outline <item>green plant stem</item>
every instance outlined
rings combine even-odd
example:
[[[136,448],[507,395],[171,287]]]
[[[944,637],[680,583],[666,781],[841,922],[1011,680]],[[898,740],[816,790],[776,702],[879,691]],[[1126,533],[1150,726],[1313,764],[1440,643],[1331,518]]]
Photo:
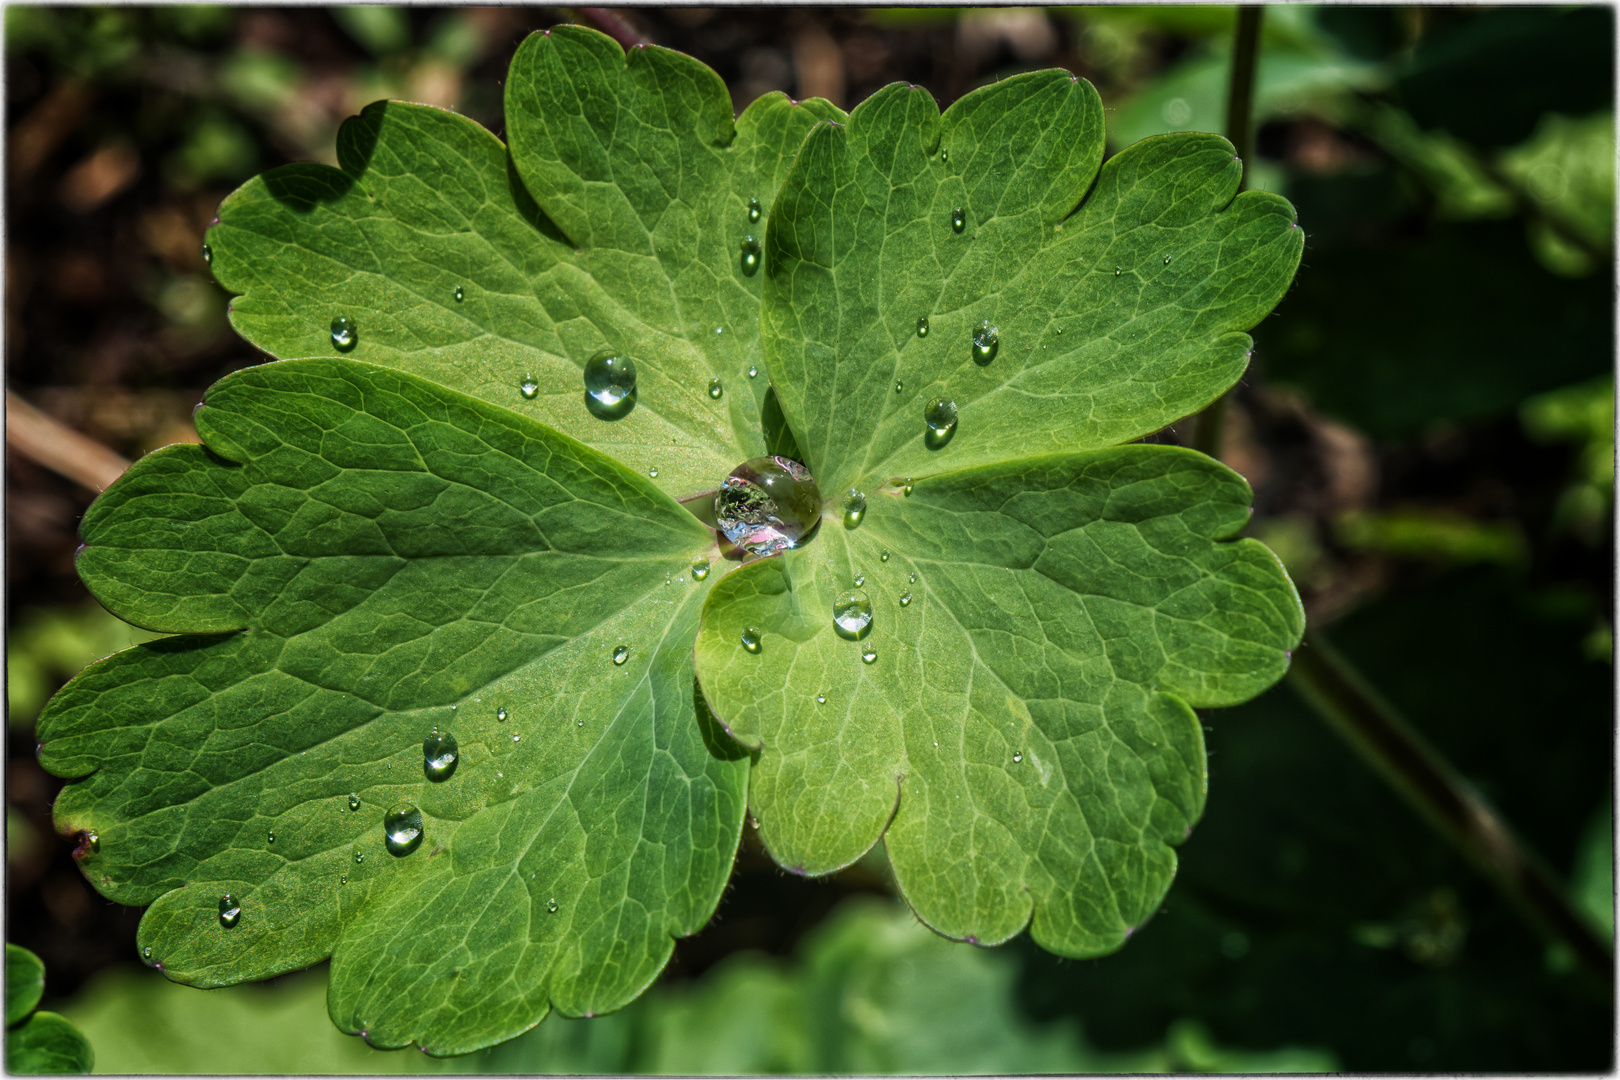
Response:
[[[1259,36],[1264,9],[1262,5],[1239,6],[1235,30],[1226,117],[1226,131],[1242,169],[1239,190],[1246,188],[1253,135],[1253,98],[1259,48]],[[1193,448],[1214,458],[1220,458],[1227,399],[1224,393],[1199,414],[1193,441]]]
[[[1458,847],[1545,936],[1571,949],[1582,968],[1597,978],[1611,997],[1614,985],[1614,958],[1612,949],[1577,910],[1546,866],[1516,837],[1498,812],[1401,718],[1315,630],[1294,653],[1289,678],[1297,692],[1449,841]]]

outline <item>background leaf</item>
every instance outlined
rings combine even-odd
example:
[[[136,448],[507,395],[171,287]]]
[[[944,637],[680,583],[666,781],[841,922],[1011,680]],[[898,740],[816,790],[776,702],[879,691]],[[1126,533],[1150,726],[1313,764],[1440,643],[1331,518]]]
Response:
[[[539,420],[644,472],[656,471],[660,488],[679,497],[714,489],[736,463],[763,452],[759,415],[766,387],[757,338],[759,278],[743,274],[738,245],[750,234],[761,237],[776,188],[809,125],[843,113],[821,100],[795,104],[779,93],[760,98],[733,123],[724,84],[690,57],[655,47],[624,52],[606,35],[574,26],[529,37],[517,53],[506,86],[511,152],[479,125],[453,113],[395,102],[376,102],[338,134],[338,169],[298,164],[267,172],[230,196],[207,238],[217,279],[234,293],[232,324],[245,338],[279,358],[335,354],[330,320],[346,315],[358,326],[353,358],[403,369]],[[620,421],[599,420],[585,409],[582,368],[602,349],[630,355],[637,368],[637,405]],[[530,400],[519,391],[530,375],[537,390]],[[720,379],[723,398],[710,397],[711,380]]]
[[[145,626],[197,634],[136,647],[90,668],[56,698],[40,722],[41,761],[60,774],[85,777],[56,801],[58,828],[96,834],[80,846],[81,865],[107,896],[151,906],[139,933],[144,955],[173,978],[205,987],[276,974],[334,955],[331,1013],[339,1026],[387,1047],[414,1041],[437,1053],[462,1052],[512,1036],[541,1019],[550,1002],[573,1014],[612,1010],[639,993],[669,959],[671,935],[695,932],[709,917],[730,867],[742,814],[740,753],[694,720],[690,646],[704,589],[684,582],[712,535],[646,479],[534,422],[411,376],[345,360],[307,360],[249,369],[215,386],[197,421],[212,450],[180,446],[145,458],[106,493],[85,521],[81,573],[107,605]],[[403,803],[419,806],[426,822],[421,851],[395,859],[384,850],[383,811]],[[441,784],[424,779],[422,739],[437,726],[460,739],[460,764]],[[241,901],[240,926],[221,926],[222,893]]]
[[[20,1021],[36,1008],[44,990],[44,966],[37,956],[28,950],[9,943],[6,947],[6,961],[5,984],[6,1001],[5,1022],[8,1027]]]
[[[38,1010],[17,1026],[8,1028],[5,1036],[7,1073],[27,1075],[90,1073],[94,1064],[94,1055],[90,1044],[79,1030],[67,1019],[53,1012]]]
[[[1201,813],[1204,795],[1203,746],[1191,706],[1225,705],[1246,699],[1280,677],[1304,624],[1296,596],[1274,557],[1255,542],[1222,543],[1246,523],[1250,489],[1236,476],[1200,455],[1169,448],[1133,447],[983,467],[918,482],[909,497],[874,497],[855,531],[825,521],[815,544],[743,566],[714,588],[706,605],[696,658],[704,694],[733,734],[757,750],[748,799],[765,843],[779,862],[801,873],[824,873],[854,861],[882,835],[902,891],[919,916],[945,935],[994,945],[1032,923],[1034,940],[1067,956],[1111,952],[1152,913],[1175,871],[1172,852]],[[859,580],[875,613],[864,640],[846,640],[832,624],[833,598]],[[740,644],[749,627],[761,632],[757,654]]]

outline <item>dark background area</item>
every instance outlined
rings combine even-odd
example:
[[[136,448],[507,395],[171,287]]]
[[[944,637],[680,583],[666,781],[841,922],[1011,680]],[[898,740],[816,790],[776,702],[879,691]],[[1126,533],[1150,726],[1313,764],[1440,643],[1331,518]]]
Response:
[[[1310,239],[1294,289],[1255,331],[1254,367],[1234,393],[1224,458],[1255,486],[1254,534],[1274,546],[1299,584],[1310,618],[1503,813],[1612,931],[1613,17],[1612,9],[1348,7],[1267,11],[1250,182],[1291,198]],[[6,9],[6,380],[22,399],[129,458],[194,435],[189,412],[215,379],[266,358],[233,335],[201,250],[202,234],[224,196],[256,172],[295,160],[332,161],[337,124],[374,98],[397,97],[453,107],[501,134],[501,81],[517,43],[533,29],[578,20],[693,54],[724,77],[738,109],[770,89],[851,106],[895,79],[927,86],[943,107],[974,87],[1018,71],[1059,65],[1092,80],[1108,105],[1112,151],[1146,132],[1221,127],[1232,9],[627,9],[602,17],[549,8],[11,8]],[[1210,800],[1161,915],[1114,958],[1060,962],[1020,939],[1019,1001],[1032,1017],[1076,1016],[1101,1048],[1141,1046],[1189,1016],[1233,1046],[1323,1045],[1351,1070],[1606,1070],[1612,1067],[1612,1008],[1283,685],[1246,707],[1209,714]],[[95,494],[11,448],[6,455],[6,607],[9,681],[7,937],[45,959],[52,996],[67,996],[108,965],[135,965],[137,910],[111,905],[87,886],[49,820],[59,782],[37,765],[31,724],[45,696],[87,661],[127,642],[73,575],[77,522]],[[778,871],[750,836],[714,923],[678,948],[666,980],[690,979],[742,948],[784,955],[845,896],[887,891],[880,865],[810,882]],[[1184,442],[1187,423],[1155,437]]]

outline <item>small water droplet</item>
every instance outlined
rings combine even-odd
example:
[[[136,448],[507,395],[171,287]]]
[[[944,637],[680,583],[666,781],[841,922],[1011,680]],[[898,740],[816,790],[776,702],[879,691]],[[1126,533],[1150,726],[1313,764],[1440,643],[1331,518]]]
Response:
[[[145,946],[142,950],[142,954],[144,958],[150,958],[153,951],[151,946]]]
[[[503,708],[498,708],[496,716],[498,721],[503,721],[507,719],[509,713]]]
[[[357,328],[353,319],[347,315],[340,315],[333,318],[330,328],[330,336],[334,347],[340,351],[346,352],[352,349],[357,342]]]
[[[219,920],[222,926],[228,929],[236,926],[240,920],[241,912],[240,904],[232,894],[226,893],[221,896],[218,905]]]
[[[899,602],[900,606],[905,607],[909,606],[913,599],[912,595],[908,590],[899,596]]]
[[[348,797],[348,806],[351,811],[358,811],[361,804],[361,799],[357,794],[351,793]]]
[[[762,207],[759,198],[750,198],[748,205],[747,216],[750,223],[758,222],[762,213]]]
[[[424,835],[424,826],[421,812],[416,806],[405,804],[389,810],[384,817],[385,847],[390,854],[398,857],[408,855],[419,847]]]
[[[211,265],[213,254],[211,246],[205,243],[201,247],[201,253],[203,258],[206,263]]]
[[[459,761],[458,744],[454,736],[448,732],[442,732],[436,725],[422,743],[424,762],[424,773],[429,780],[437,782],[448,779],[454,772]]]
[[[865,578],[863,573],[857,572],[853,580],[854,586],[858,588],[864,586]]]
[[[886,548],[880,551],[880,562],[886,563],[890,558],[890,553]]]
[[[861,657],[864,663],[869,665],[875,662],[877,658],[876,648],[871,645],[867,645],[863,650]]]
[[[903,392],[903,381],[898,379],[897,379],[895,383],[895,391],[897,394]]]
[[[853,529],[858,527],[863,519],[867,508],[866,495],[856,488],[851,487],[843,500],[843,523],[846,529]]]
[[[621,666],[627,661],[629,654],[629,647],[624,645],[619,645],[613,650],[612,657],[612,661],[616,666]]]
[[[364,853],[360,853],[356,852],[354,860],[356,864],[362,864],[364,861]]]
[[[1060,336],[1064,333],[1064,329],[1061,325],[1056,328],[1056,334]]]
[[[659,469],[655,466],[649,469],[648,474],[649,478],[657,478],[659,475]]]
[[[548,913],[555,913],[558,911],[559,907],[558,903],[554,897],[548,900],[546,907]]]
[[[715,378],[710,381],[708,388],[708,394],[712,400],[720,400],[723,396],[724,390],[722,382],[719,378]]]
[[[586,363],[583,372],[587,409],[597,418],[605,420],[618,420],[629,414],[635,408],[637,383],[635,363],[628,357],[619,355],[613,351],[604,349],[594,354]]]
[[[909,573],[908,576],[908,583],[915,584],[916,580],[916,577],[915,573]]]
[[[717,336],[723,334],[724,330],[724,326],[717,326],[714,328],[714,332]]]
[[[340,875],[340,885],[346,885],[347,881],[347,875]]]
[[[952,210],[950,218],[951,227],[958,234],[962,233],[965,229],[966,220],[965,209],[961,207],[957,207]]]
[[[949,159],[948,150],[941,150],[941,162],[948,162]]]
[[[1018,752],[1015,752],[1012,758],[1012,760],[1016,763],[1022,762],[1023,757],[1022,751]]]
[[[996,356],[999,346],[999,330],[986,318],[972,332],[972,355],[975,362],[982,366],[989,364]]]
[[[859,639],[867,633],[872,621],[872,606],[869,598],[863,590],[857,588],[839,594],[835,599],[833,605],[833,614],[835,627],[841,636],[851,639]]]
[[[275,835],[273,831],[267,831],[267,843],[272,844],[275,842]]]
[[[710,564],[704,557],[700,556],[693,561],[691,567],[691,571],[694,581],[700,581],[705,580],[710,570]]]
[[[526,373],[522,378],[519,385],[520,393],[523,398],[527,400],[532,400],[538,395],[539,387],[538,383],[534,376]]]
[[[927,338],[929,331],[929,322],[928,317],[924,316],[918,318],[916,326],[916,333],[919,338]]]
[[[819,704],[825,704],[827,698],[822,694],[818,694],[815,701]]]
[[[512,738],[512,742],[516,743],[520,741],[521,735],[518,733],[514,733],[511,738]],[[503,774],[498,773],[499,776]]]
[[[747,374],[750,379],[756,378],[758,374],[757,366],[752,365],[747,369]]]
[[[464,301],[465,295],[464,288],[458,285],[455,289],[453,295],[455,301],[459,303]]]
[[[741,644],[748,653],[759,654],[762,644],[761,633],[757,628],[748,627],[740,635]]]
[[[950,442],[957,428],[958,422],[958,408],[951,399],[936,398],[924,409],[924,418],[926,427],[925,444],[931,450],[941,449]]]
[[[752,459],[735,468],[723,482],[715,501],[716,520],[726,538],[752,555],[764,556],[795,547],[801,538],[813,528],[820,515],[821,497],[812,475],[802,464],[779,455]]]
[[[1121,276],[1122,272],[1122,267],[1116,264],[1115,271],[1115,276],[1117,277]]]
[[[1164,265],[1169,265],[1171,262],[1171,254],[1166,254],[1163,258]]]
[[[912,494],[914,486],[910,478],[906,478],[901,489],[904,496],[908,497]]]
[[[99,834],[93,830],[87,830],[85,833],[85,844],[91,853],[99,852]]]
[[[740,263],[742,271],[745,276],[752,277],[757,271],[761,262],[762,250],[760,242],[756,237],[749,235],[744,238],[740,246]]]

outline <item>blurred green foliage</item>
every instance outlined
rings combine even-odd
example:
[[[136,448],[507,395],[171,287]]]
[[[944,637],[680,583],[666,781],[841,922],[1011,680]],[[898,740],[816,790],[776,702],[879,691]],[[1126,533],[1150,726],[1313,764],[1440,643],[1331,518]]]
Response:
[[[5,993],[6,1003],[5,1064],[7,1073],[30,1075],[88,1073],[94,1065],[94,1054],[83,1034],[68,1020],[53,1012],[35,1010],[44,990],[45,970],[39,958],[27,949],[8,943],[6,947]]]
[[[90,662],[160,635],[134,627],[107,612],[98,604],[75,609],[38,609],[24,614],[13,623],[7,640],[7,672],[8,718],[11,726],[31,726],[48,696]]]

